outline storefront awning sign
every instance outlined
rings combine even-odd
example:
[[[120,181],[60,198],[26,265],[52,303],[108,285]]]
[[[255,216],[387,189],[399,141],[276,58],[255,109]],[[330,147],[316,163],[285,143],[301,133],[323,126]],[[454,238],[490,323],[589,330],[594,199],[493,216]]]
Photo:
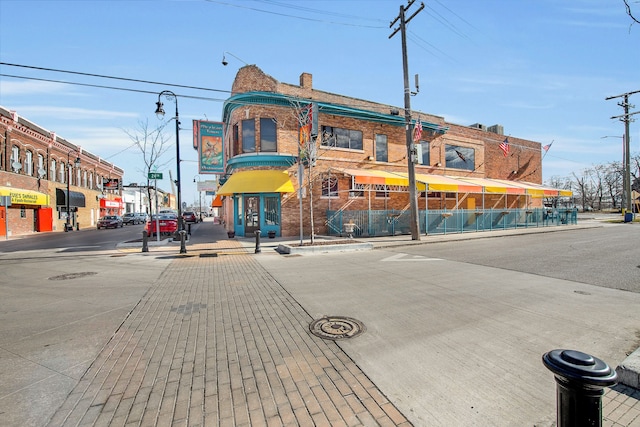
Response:
[[[11,203],[13,205],[31,205],[44,206],[49,204],[49,195],[35,191],[19,189],[8,187],[0,187],[0,196],[6,196],[10,197]]]

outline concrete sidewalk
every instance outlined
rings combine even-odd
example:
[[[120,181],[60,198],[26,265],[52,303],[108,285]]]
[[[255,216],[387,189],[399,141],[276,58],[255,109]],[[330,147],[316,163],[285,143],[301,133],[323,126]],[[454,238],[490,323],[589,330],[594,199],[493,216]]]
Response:
[[[196,243],[198,238],[192,237],[187,255],[177,256],[158,281],[130,314],[50,421],[49,426],[156,425],[219,426],[310,426],[409,426],[408,421],[384,395],[335,343],[308,334],[308,325],[312,320],[299,304],[261,268],[253,256],[247,253],[236,240],[228,240],[221,227],[208,227],[205,222],[198,235],[215,243]]]
[[[154,425],[217,426],[407,426],[412,425],[399,409],[339,345],[308,333],[312,316],[254,256],[255,239],[228,239],[222,227],[205,222],[198,225],[189,241],[187,255],[162,247],[151,247],[148,255],[173,259],[164,272],[131,312],[82,377],[78,384],[49,422],[50,426]],[[630,388],[617,386],[606,391],[603,401],[604,426],[640,426],[640,392]],[[372,240],[377,248],[428,243],[432,240],[491,237],[499,234],[477,233],[473,235],[428,236],[420,242],[411,242],[408,236]],[[262,251],[270,251],[284,239],[263,239]],[[179,243],[171,243],[170,249],[179,249]]]

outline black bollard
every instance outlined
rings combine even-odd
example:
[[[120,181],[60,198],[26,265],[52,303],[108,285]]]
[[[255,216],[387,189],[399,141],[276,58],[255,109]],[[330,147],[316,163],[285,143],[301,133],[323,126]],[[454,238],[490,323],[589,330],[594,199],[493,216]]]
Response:
[[[142,252],[149,252],[148,245],[148,234],[147,230],[143,230],[142,233]]]
[[[544,365],[554,373],[557,387],[557,427],[576,427],[581,426],[602,427],[602,403],[601,398],[604,393],[603,388],[615,385],[617,381],[617,374],[603,361],[595,357],[579,351],[558,349],[545,353],[542,358]]]
[[[187,227],[188,231],[188,235],[191,236],[191,223],[189,223]]]
[[[179,232],[180,236],[180,253],[182,254],[187,253],[186,246],[186,233],[183,229]]]
[[[255,232],[256,240],[255,253],[260,253],[261,251],[260,244],[260,240],[261,230],[256,230]]]

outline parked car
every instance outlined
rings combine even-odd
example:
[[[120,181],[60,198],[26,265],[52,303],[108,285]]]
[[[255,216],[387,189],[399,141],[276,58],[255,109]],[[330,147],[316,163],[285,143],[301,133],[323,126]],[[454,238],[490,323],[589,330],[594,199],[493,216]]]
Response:
[[[122,217],[115,215],[111,215],[109,216],[105,216],[100,218],[97,223],[97,229],[106,228],[104,229],[110,228],[114,228],[123,227],[123,221]]]
[[[123,222],[123,224],[128,225],[132,224],[135,225],[139,224],[144,223],[146,222],[148,218],[147,214],[143,213],[125,213],[122,218]]]
[[[183,220],[187,223],[194,223],[198,222],[198,217],[197,217],[195,212],[191,211],[185,211],[187,212],[183,212],[182,217],[183,215]]]
[[[158,228],[160,235],[170,235],[176,232],[178,228],[177,216],[172,214],[159,214],[155,215],[152,215],[150,219],[146,224],[146,230],[149,236],[156,236],[156,223],[157,221],[159,226]]]

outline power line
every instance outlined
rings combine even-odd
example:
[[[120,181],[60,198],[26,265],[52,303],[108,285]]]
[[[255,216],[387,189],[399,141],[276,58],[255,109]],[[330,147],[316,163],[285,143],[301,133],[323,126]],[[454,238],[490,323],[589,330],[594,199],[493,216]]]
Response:
[[[365,25],[350,23],[346,23],[331,21],[320,19],[311,18],[283,13],[262,9],[234,4],[226,2],[214,0],[204,0],[210,3],[216,3],[221,5],[234,7],[264,13],[280,16],[308,21],[325,23],[335,25],[339,25],[352,27],[367,28],[375,29],[386,28],[382,25],[378,26],[370,25]],[[356,17],[360,20],[362,18]]]
[[[131,92],[151,94],[156,94],[157,96],[157,91],[152,91],[136,89],[100,85],[59,80],[39,78],[22,76],[0,73],[0,76],[20,79],[40,81],[72,85],[90,87],[114,90],[126,91]],[[226,101],[223,99],[202,97],[187,95],[178,95],[179,97],[209,101],[216,101],[221,102]]]
[[[55,69],[49,68],[26,65],[0,62],[1,65],[31,69],[43,71],[47,71],[94,77],[127,81],[139,83],[151,84],[184,88],[198,90],[230,93],[232,91],[216,89],[193,86],[151,81],[128,78],[90,73],[66,70]]]

